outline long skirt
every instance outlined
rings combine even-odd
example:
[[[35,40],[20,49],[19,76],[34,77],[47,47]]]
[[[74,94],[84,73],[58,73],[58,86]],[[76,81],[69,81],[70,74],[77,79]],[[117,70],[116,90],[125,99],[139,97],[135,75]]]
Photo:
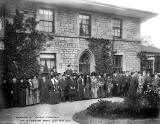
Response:
[[[32,94],[33,92],[33,104],[35,104],[40,103],[40,99],[39,96],[40,98],[40,93],[38,89],[34,90],[33,90]]]
[[[86,87],[84,90],[84,99],[90,99],[91,95],[91,92],[89,87]]]
[[[19,98],[18,96],[19,100],[18,98],[19,103],[19,105],[18,103],[19,107],[23,107],[26,106],[26,90],[24,89],[20,91],[19,92]]]
[[[105,94],[104,87],[99,87],[98,92],[98,97],[101,98],[105,97]]]
[[[97,90],[98,92],[98,88],[94,87],[91,88],[92,98],[97,98],[98,97]]]
[[[59,91],[52,91],[51,89],[50,96],[50,104],[58,104],[60,101],[60,95]]]
[[[33,95],[32,90],[26,89],[26,105],[32,105],[33,103],[34,96]]]
[[[78,92],[78,100],[82,100],[83,98],[83,89],[81,87]]]

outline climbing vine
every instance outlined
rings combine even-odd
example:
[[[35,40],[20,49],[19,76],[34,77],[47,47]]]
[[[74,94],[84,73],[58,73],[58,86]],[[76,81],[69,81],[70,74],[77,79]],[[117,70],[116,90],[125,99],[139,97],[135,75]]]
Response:
[[[43,34],[43,33],[36,30],[36,26],[38,23],[35,18],[30,17],[26,19],[25,20],[24,14],[20,13],[17,9],[16,11],[16,15],[13,18],[13,23],[12,23],[7,20],[6,21],[6,27],[4,39],[5,51],[4,49],[5,55],[5,69],[7,77],[11,77],[15,76],[15,77],[19,78],[23,77],[24,78],[30,77],[34,75],[38,75],[40,71],[40,66],[37,59],[39,53],[42,49],[47,40],[47,36]]]
[[[95,57],[96,71],[97,72],[100,74],[106,73],[109,74],[113,73],[113,69],[112,54],[112,44],[110,40],[106,39],[91,38],[87,38],[87,40],[89,43],[88,45],[90,50],[92,51]]]

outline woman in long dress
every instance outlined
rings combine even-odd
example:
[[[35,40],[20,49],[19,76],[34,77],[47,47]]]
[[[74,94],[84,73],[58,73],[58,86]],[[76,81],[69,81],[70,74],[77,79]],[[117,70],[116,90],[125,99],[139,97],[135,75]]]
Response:
[[[97,74],[91,74],[91,88],[92,98],[97,98],[98,96],[97,92],[98,90],[98,84],[97,86],[98,81],[96,75]]]
[[[60,101],[60,90],[59,83],[56,77],[56,75],[54,75],[51,77],[50,86],[50,104],[58,104]]]
[[[40,94],[39,93],[39,88],[38,90],[39,86],[39,82],[36,76],[34,76],[32,80],[33,88],[32,92],[34,96],[33,103],[34,104],[40,103],[40,97],[39,99]]]
[[[91,80],[89,75],[86,75],[84,79],[85,86],[84,89],[84,99],[90,99],[91,97]]]
[[[99,85],[98,92],[98,97],[101,98],[105,97],[105,93],[104,88],[105,81],[103,77],[102,78],[100,74],[99,76],[98,79],[98,87]]]
[[[33,99],[34,99],[32,91],[33,89],[32,79],[31,81],[30,77],[27,81],[26,95],[26,105],[32,105],[33,103]]]
[[[77,83],[78,89],[77,88],[78,94],[78,100],[82,100],[83,99],[84,89],[84,78],[83,80],[82,75],[79,75],[79,79],[78,77]]]

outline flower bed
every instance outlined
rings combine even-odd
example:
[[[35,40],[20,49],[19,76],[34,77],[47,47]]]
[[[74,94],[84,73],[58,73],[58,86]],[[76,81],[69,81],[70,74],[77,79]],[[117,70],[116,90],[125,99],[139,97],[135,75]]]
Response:
[[[113,118],[154,118],[158,116],[159,114],[159,105],[160,101],[159,97],[156,93],[152,92],[148,92],[148,93],[142,95],[138,95],[138,94],[132,97],[126,98],[125,98],[123,102],[117,103],[115,102],[113,103],[109,101],[99,100],[98,102],[91,105],[87,108],[87,114],[88,114],[95,117],[111,118],[115,119]]]

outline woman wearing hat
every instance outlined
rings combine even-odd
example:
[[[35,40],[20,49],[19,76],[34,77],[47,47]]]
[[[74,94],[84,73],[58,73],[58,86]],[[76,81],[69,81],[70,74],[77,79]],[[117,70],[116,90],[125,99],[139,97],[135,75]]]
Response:
[[[91,77],[91,92],[92,98],[97,98],[98,97],[97,93],[98,89],[98,84],[97,86],[98,81],[96,75],[96,73],[94,72],[92,72]]]
[[[68,93],[70,102],[71,101],[72,101],[76,100],[77,90],[77,79],[75,78],[77,78],[76,74],[71,74],[73,75],[69,78],[68,79],[68,86],[69,90]]]
[[[58,104],[60,101],[60,88],[59,83],[57,79],[57,75],[52,75],[50,82],[50,101],[49,99],[51,105],[52,104]]]
[[[33,91],[32,93],[33,88],[32,79],[30,78],[28,78],[26,82],[27,82],[26,95],[26,105],[32,105],[33,103],[34,96],[33,95]]]
[[[78,100],[82,100],[83,99],[84,91],[84,81],[82,73],[80,76],[79,74],[79,77],[77,81],[78,89],[77,88],[78,94]]]
[[[33,86],[33,91],[34,99],[33,100],[34,104],[40,103],[39,94],[39,82],[37,78],[37,76],[34,76],[32,80]]]
[[[88,75],[87,73],[84,77],[84,85],[85,83],[84,92],[84,99],[90,99],[91,95],[91,81],[89,73]]]

